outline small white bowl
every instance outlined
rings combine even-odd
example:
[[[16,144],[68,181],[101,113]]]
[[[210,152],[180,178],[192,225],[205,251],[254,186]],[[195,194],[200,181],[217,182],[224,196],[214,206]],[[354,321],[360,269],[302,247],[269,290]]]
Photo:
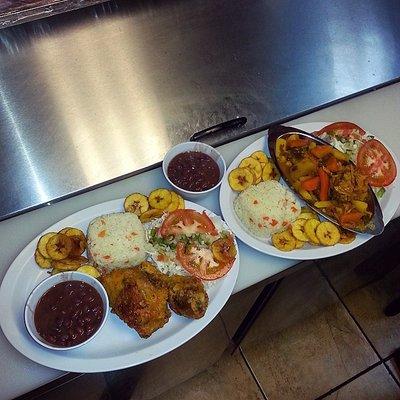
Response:
[[[165,156],[162,165],[163,172],[165,177],[172,187],[185,198],[190,199],[195,199],[203,196],[209,193],[219,187],[225,174],[226,170],[226,165],[225,161],[222,156],[217,150],[210,146],[206,144],[199,142],[185,142],[175,146],[168,151]],[[220,176],[219,180],[217,184],[211,188],[207,190],[198,192],[185,190],[174,184],[169,178],[167,173],[169,164],[174,157],[179,154],[187,151],[192,151],[201,152],[206,154],[210,156],[217,164],[219,168],[220,172]]]
[[[25,324],[28,331],[31,336],[37,343],[49,349],[56,350],[70,350],[81,346],[87,343],[95,337],[101,330],[105,323],[109,313],[109,302],[107,293],[101,283],[93,277],[86,274],[74,271],[69,271],[50,276],[38,284],[31,293],[28,298],[25,307],[24,314]],[[34,314],[36,306],[41,297],[56,284],[67,281],[82,281],[93,287],[99,294],[103,303],[103,317],[99,328],[85,341],[76,345],[68,347],[59,347],[49,343],[42,338],[37,331],[34,321]]]

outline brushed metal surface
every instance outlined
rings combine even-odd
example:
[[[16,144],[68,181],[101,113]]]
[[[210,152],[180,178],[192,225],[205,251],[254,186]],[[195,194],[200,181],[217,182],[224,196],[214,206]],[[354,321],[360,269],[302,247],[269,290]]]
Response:
[[[104,2],[104,0],[2,0],[0,3],[0,28],[3,28],[43,18],[80,8]]]
[[[396,0],[345,0],[327,1],[305,0],[300,3],[286,0],[260,0],[124,1],[120,0],[102,4],[61,15],[0,30],[0,177],[2,193],[0,205],[0,220],[135,172],[160,161],[171,146],[188,139],[194,132],[239,116],[247,117],[247,124],[242,128],[206,140],[211,143],[233,139],[245,131],[292,116],[400,77],[400,2]]]

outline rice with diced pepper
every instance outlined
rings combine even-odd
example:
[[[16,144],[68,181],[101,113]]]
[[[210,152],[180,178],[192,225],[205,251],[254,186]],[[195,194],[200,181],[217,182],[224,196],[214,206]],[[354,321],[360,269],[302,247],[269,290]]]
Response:
[[[267,238],[272,234],[284,230],[297,218],[301,211],[301,206],[291,191],[282,186],[280,183],[274,180],[271,180],[251,186],[239,194],[234,202],[234,209],[237,216],[248,231],[253,235],[259,238]]]
[[[89,257],[97,266],[106,271],[110,271],[116,268],[122,268],[134,266],[140,264],[146,258],[146,245],[144,229],[140,221],[136,215],[132,213],[113,213],[98,217],[91,221],[88,228],[88,253]]]

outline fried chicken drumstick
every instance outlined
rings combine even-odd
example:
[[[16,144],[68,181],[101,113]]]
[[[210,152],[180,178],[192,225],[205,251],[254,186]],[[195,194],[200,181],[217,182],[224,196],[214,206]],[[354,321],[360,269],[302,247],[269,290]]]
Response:
[[[174,312],[185,317],[196,319],[201,318],[205,314],[208,304],[208,296],[201,281],[197,277],[175,275],[169,276],[160,272],[157,268],[146,261],[137,267],[117,269],[99,278],[107,292],[112,310],[129,326],[137,331],[141,337],[146,338],[167,323],[172,312],[168,309],[167,302]]]

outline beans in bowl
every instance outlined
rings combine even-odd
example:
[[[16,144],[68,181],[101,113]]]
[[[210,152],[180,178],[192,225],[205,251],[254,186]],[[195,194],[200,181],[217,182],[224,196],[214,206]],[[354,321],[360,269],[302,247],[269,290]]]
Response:
[[[210,189],[218,184],[220,177],[220,170],[217,163],[208,155],[202,152],[196,151],[188,151],[176,155],[170,162],[168,166],[167,173],[170,180],[177,186],[182,189],[195,192],[198,192]]]
[[[104,313],[102,300],[98,292],[90,285],[82,281],[75,280],[58,283],[48,290],[40,299],[35,309],[34,316],[35,326],[40,336],[49,343],[54,346],[63,347],[69,347],[77,345],[85,341],[95,333],[100,327]]]

